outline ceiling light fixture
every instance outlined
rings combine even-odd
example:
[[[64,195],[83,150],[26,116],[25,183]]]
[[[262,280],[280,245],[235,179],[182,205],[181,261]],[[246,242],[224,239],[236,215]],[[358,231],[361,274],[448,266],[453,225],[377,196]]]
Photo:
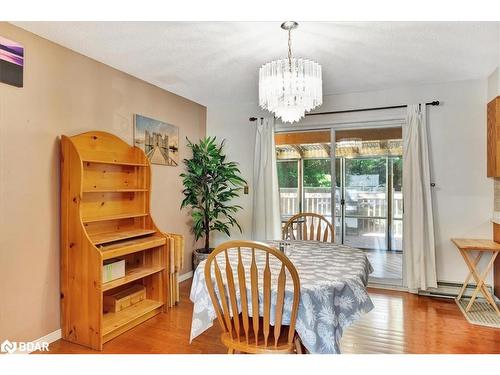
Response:
[[[288,58],[272,61],[263,65],[259,71],[259,103],[260,107],[273,113],[284,122],[292,123],[300,120],[308,112],[322,104],[322,70],[319,64],[311,60],[292,57],[291,40],[291,30],[298,28],[298,23],[294,21],[286,21],[280,27],[288,32]]]

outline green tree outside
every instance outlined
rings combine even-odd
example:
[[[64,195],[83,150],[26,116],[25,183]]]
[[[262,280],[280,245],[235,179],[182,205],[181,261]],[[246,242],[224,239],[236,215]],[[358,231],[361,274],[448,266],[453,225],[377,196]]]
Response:
[[[386,170],[387,166],[385,157],[380,158],[371,158],[347,159],[346,163],[348,184],[349,184],[349,176],[354,175],[379,175],[379,186],[385,186],[387,182],[386,179]],[[304,167],[304,187],[331,187],[331,173],[330,159],[303,159]],[[283,188],[298,188],[298,166],[299,160],[278,161],[278,174],[279,186]],[[402,157],[393,158],[393,183],[394,189],[400,191],[402,184]],[[339,165],[338,161],[336,165],[337,181],[337,186],[339,183]]]

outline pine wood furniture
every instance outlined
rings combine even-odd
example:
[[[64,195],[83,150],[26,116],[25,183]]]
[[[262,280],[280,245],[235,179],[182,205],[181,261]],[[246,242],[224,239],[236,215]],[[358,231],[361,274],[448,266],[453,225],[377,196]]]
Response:
[[[500,177],[500,97],[499,95],[487,104],[487,177]],[[494,265],[494,292],[497,297],[500,298],[500,257],[498,257]],[[500,242],[500,225],[494,223],[493,233],[495,242]]]
[[[146,299],[146,290],[144,286],[140,284],[135,284],[130,287],[113,294],[103,296],[104,312],[118,312],[135,304],[145,299]]]
[[[167,237],[170,251],[169,254],[170,254],[169,281],[170,290],[168,302],[168,306],[171,307],[175,306],[180,301],[179,282],[179,274],[184,265],[184,238],[182,235],[173,233],[164,233]]]
[[[334,242],[334,227],[324,216],[314,213],[300,213],[293,216],[287,221],[282,230],[282,238],[285,240],[289,239],[294,240],[298,239],[305,240],[312,240],[326,242]]]
[[[170,266],[169,250],[167,238],[156,226],[150,214],[150,197],[151,175],[150,164],[143,151],[136,147],[132,147],[114,135],[96,130],[70,137],[61,136],[61,320],[63,339],[101,351],[104,343],[157,314],[165,311],[170,293],[170,285],[167,270]],[[146,289],[146,298],[120,311],[104,313],[103,297],[122,291],[135,284],[143,285]],[[106,283],[102,282],[102,262],[110,259],[123,259],[126,263],[126,272],[124,277]]]
[[[496,258],[500,252],[500,244],[491,240],[479,239],[452,239],[452,241],[456,246],[461,254],[469,270],[469,272],[465,280],[462,288],[456,300],[460,300],[471,278],[474,278],[477,285],[465,310],[469,311],[480,291],[481,292],[490,305],[495,309],[498,315],[500,315],[500,311],[492,296],[486,287],[485,279],[491,270]],[[478,264],[483,255],[488,253],[492,256],[483,272],[481,273],[478,268]],[[477,252],[476,256],[472,259],[472,252]]]
[[[487,177],[500,177],[500,95],[487,104]]]
[[[220,245],[209,255],[204,269],[207,288],[222,330],[221,340],[228,349],[228,354],[232,354],[236,351],[255,354],[260,353],[301,353],[301,344],[295,329],[300,293],[300,283],[298,274],[294,266],[287,257],[275,249],[262,243],[250,241],[230,241]],[[271,274],[269,262],[269,257],[273,257],[282,264],[277,281],[276,295],[277,299],[273,327],[270,323],[271,303]],[[290,274],[293,284],[293,299],[289,326],[282,326],[282,318],[284,304],[286,277],[286,270]],[[262,281],[258,281],[258,273],[255,256],[257,252],[265,253],[266,263],[263,273]],[[241,247],[252,250],[252,262],[249,270],[245,270],[241,255]],[[228,255],[230,251],[237,252],[238,260],[237,268],[233,271]],[[241,300],[241,313],[237,314],[230,313],[238,311],[235,282],[236,276]],[[249,317],[249,305],[252,312],[259,311],[262,304],[263,317]],[[219,261],[225,262],[225,281],[219,266]],[[262,285],[263,301],[259,301],[259,284]],[[212,275],[214,275],[220,299],[216,294]],[[250,293],[247,293],[247,283],[250,287]]]
[[[499,95],[487,104],[487,177],[500,177],[500,97]],[[497,297],[500,298],[500,257],[498,257],[494,265],[494,292]],[[495,242],[500,242],[500,225],[494,223],[493,233]]]
[[[496,257],[498,258],[495,260],[493,273],[494,281],[494,293],[496,297],[500,299],[500,257]],[[493,239],[496,243],[500,243],[500,224],[494,223],[493,224]]]

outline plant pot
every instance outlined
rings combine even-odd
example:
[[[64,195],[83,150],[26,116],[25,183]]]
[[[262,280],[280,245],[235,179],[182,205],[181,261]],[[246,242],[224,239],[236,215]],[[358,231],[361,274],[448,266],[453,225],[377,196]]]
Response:
[[[195,271],[197,267],[202,261],[207,259],[209,254],[213,251],[213,248],[209,248],[208,250],[204,249],[197,249],[193,250],[192,257],[192,263],[193,271]]]

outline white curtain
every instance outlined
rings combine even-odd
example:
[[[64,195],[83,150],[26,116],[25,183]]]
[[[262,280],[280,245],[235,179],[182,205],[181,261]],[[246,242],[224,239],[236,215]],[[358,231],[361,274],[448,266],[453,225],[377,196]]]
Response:
[[[424,290],[430,287],[437,287],[435,256],[434,229],[431,195],[429,161],[429,152],[426,122],[426,104],[418,104],[408,105],[407,121],[403,128],[403,200],[404,204],[403,223],[403,250],[407,285],[410,292],[416,293],[419,289]]]
[[[274,118],[265,118],[257,120],[257,124],[255,144],[253,181],[253,206],[252,229],[252,238],[256,240],[275,239],[281,239],[279,192],[277,170],[275,145],[274,134]]]

